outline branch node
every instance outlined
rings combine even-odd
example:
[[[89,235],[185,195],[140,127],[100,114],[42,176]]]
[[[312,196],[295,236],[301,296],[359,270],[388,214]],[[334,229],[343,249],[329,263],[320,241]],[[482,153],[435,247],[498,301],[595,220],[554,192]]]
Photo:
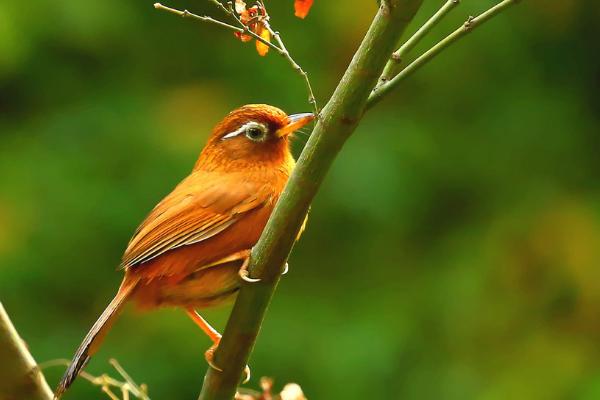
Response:
[[[463,25],[466,30],[470,30],[472,27],[473,20],[476,18],[473,16],[469,16]]]
[[[459,4],[459,0],[446,0],[446,2],[403,44],[394,52],[393,52],[380,77],[380,83],[390,79],[399,72],[398,67],[406,56],[424,37],[430,33],[433,28]]]

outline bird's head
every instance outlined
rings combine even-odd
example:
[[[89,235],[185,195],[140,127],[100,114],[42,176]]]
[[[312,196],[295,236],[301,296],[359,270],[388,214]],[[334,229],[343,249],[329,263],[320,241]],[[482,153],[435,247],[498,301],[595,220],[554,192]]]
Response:
[[[254,166],[262,167],[266,165],[278,166],[291,160],[291,155],[289,147],[289,137],[296,131],[312,121],[315,116],[311,113],[288,115],[279,108],[263,104],[252,104],[243,106],[229,113],[214,129],[196,165],[196,169],[214,170],[219,169],[232,170]]]

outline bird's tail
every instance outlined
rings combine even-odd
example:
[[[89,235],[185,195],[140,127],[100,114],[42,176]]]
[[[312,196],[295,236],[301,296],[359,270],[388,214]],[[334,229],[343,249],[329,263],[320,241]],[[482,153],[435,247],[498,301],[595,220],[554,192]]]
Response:
[[[76,378],[81,370],[84,368],[91,357],[99,348],[106,334],[110,329],[114,321],[123,307],[127,299],[138,283],[137,279],[133,280],[125,279],[116,295],[92,327],[77,350],[71,363],[61,380],[55,392],[55,399],[59,399],[62,394],[67,390]]]

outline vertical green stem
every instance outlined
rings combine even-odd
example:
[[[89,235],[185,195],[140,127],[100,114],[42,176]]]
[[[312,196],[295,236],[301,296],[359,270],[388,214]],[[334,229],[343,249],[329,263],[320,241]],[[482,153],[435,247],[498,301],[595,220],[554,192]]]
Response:
[[[267,308],[278,282],[281,270],[292,248],[297,233],[304,219],[310,204],[334,159],[359,122],[365,110],[367,100],[406,25],[412,20],[422,0],[383,0],[368,31],[334,93],[320,115],[316,126],[300,157],[297,165],[259,241],[252,251],[250,275],[262,279],[259,283],[243,284],[227,324],[221,343],[215,354],[215,363],[223,368],[222,372],[209,368],[198,400],[232,400],[257,336]]]

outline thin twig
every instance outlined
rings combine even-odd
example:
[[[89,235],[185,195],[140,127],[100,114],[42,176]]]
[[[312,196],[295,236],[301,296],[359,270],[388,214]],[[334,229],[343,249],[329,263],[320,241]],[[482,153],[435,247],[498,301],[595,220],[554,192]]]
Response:
[[[208,0],[233,19],[238,26],[231,25],[207,16],[200,16],[192,13],[187,10],[180,10],[162,5],[160,2],[153,5],[157,9],[166,11],[182,17],[187,17],[206,22],[213,23],[236,32],[248,35],[266,45],[287,60],[291,66],[304,80],[309,97],[308,100],[314,110],[316,116],[318,117],[319,110],[308,75],[301,67],[291,56],[280,36],[279,32],[273,30],[270,25],[267,16],[262,22],[271,35],[276,40],[277,45],[265,39],[251,30],[248,25],[243,23],[233,8],[233,4],[230,0],[226,6],[218,0]]]
[[[264,20],[264,25],[271,35],[275,39],[279,46],[283,51],[281,54],[290,64],[293,69],[299,74],[301,75],[305,83],[309,96],[308,101],[312,106],[314,111],[314,115],[318,118],[319,110],[308,75],[301,67],[291,56],[284,43],[281,38],[279,31],[274,31],[270,25],[268,20]]]
[[[190,18],[198,20],[205,22],[213,23],[220,26],[233,31],[244,34],[245,30],[223,22],[207,16],[203,16],[197,15],[186,10],[180,10],[165,6],[160,3],[155,3],[154,6],[155,9],[166,11],[174,14],[184,18]]]
[[[192,13],[187,10],[180,10],[162,5],[161,3],[154,3],[154,9],[163,10],[184,18],[190,18],[201,21],[212,23],[241,34],[246,34],[263,43],[283,55],[283,50],[263,38],[250,30],[248,26],[242,23],[235,13],[226,12],[232,16],[241,27],[238,27],[221,21],[208,16],[202,16]],[[211,0],[212,2],[221,4],[215,0]]]
[[[395,75],[398,67],[402,62],[407,53],[415,47],[440,21],[453,9],[460,3],[460,0],[447,0],[441,8],[415,32],[400,48],[393,53],[384,70],[380,78],[380,82],[385,82]]]
[[[116,360],[112,359],[109,362],[126,381],[120,381],[111,377],[107,374],[103,374],[99,376],[95,376],[84,371],[80,371],[80,376],[94,385],[100,387],[101,391],[107,395],[112,400],[128,400],[130,394],[134,395],[137,399],[144,400],[150,400],[147,391],[146,385],[137,385],[130,376]],[[70,366],[70,360],[66,359],[56,359],[39,364],[38,368],[43,369],[54,366]],[[117,388],[121,391],[123,399],[119,399],[117,395],[110,388]]]
[[[407,66],[399,73],[390,80],[376,87],[369,97],[366,108],[370,108],[380,100],[393,89],[403,80],[422,67],[430,61],[442,51],[472,31],[477,27],[484,23],[508,8],[520,2],[520,0],[504,0],[476,17],[470,17],[457,29],[445,38],[439,42]]]
[[[218,0],[208,0],[222,10],[225,13],[229,15],[231,15],[230,11]]]
[[[110,359],[109,362],[115,369],[123,378],[127,382],[130,392],[137,397],[143,399],[147,399],[147,395],[143,389],[133,379],[125,370],[116,359]]]
[[[102,389],[101,389],[104,393],[108,395],[108,397],[112,400],[120,400],[111,390],[108,386],[102,386]]]
[[[308,75],[296,61],[292,57],[281,38],[279,31],[275,31],[270,24],[270,19],[267,12],[267,17],[262,20],[263,24],[270,34],[275,40],[281,49],[282,50],[279,54],[284,57],[295,71],[302,76],[306,86],[307,91],[309,95],[308,100],[313,107],[315,118],[318,118],[319,110]],[[260,1],[261,6],[265,9],[264,2]],[[219,0],[210,0],[214,2]]]

